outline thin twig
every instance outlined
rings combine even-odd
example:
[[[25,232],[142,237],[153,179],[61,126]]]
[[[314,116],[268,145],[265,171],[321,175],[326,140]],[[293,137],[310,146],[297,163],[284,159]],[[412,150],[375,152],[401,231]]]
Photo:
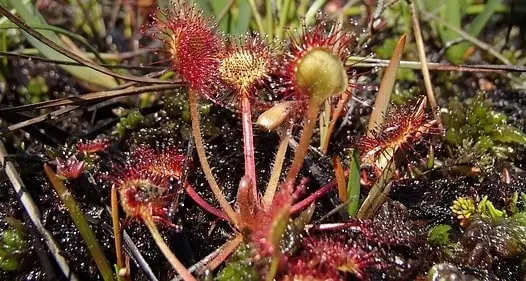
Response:
[[[437,111],[438,108],[433,88],[431,81],[429,70],[427,64],[427,60],[424,48],[424,44],[423,40],[419,21],[418,16],[418,12],[414,3],[415,2],[411,0],[409,4],[414,33],[419,59],[421,63],[421,72],[423,77],[427,95],[432,111],[441,131],[443,130],[442,123],[440,115]]]
[[[131,90],[127,89],[126,90],[108,91],[106,95],[101,95],[102,92],[91,93],[77,98],[77,100],[73,100],[69,98],[56,102],[60,105],[65,105],[74,104],[63,108],[17,123],[16,123],[0,129],[0,133],[5,133],[10,132],[51,119],[55,119],[60,116],[80,108],[77,104],[81,104],[118,97],[133,95],[144,92],[150,92],[146,88],[157,88],[158,90],[163,89],[167,90],[176,88],[178,86],[172,85],[161,85],[155,86],[151,86],[139,87]],[[57,105],[55,104],[48,104],[46,105],[41,105],[45,108]],[[6,108],[5,111],[9,112],[12,108]],[[37,106],[37,110],[42,108]],[[83,98],[87,97],[85,100]]]
[[[58,99],[14,107],[0,108],[0,112],[17,112],[31,110],[36,110],[49,108],[70,105],[79,105],[91,102],[113,98],[134,95],[146,92],[151,92],[169,90],[175,89],[180,86],[171,84],[173,85],[157,85],[137,87],[131,87],[126,89],[95,92],[75,97],[70,97]]]
[[[236,250],[243,240],[243,236],[241,234],[237,234],[234,238],[223,245],[222,244],[221,250],[207,265],[207,269],[211,270],[212,271],[216,269],[220,264],[224,262],[227,257],[233,252]]]
[[[205,267],[208,269],[213,271],[218,266],[223,262],[225,258],[224,255],[226,254],[227,256],[236,249],[242,241],[242,235],[237,234],[233,239],[229,240],[211,253],[190,267],[189,271],[193,273],[203,270]],[[180,276],[177,276],[170,281],[180,281],[182,280]]]
[[[66,65],[81,66],[86,67],[84,64],[72,61],[57,60],[36,56],[21,54],[13,52],[8,52],[0,51],[0,56],[11,57],[26,59],[32,61],[38,61],[55,64]],[[166,69],[166,67],[160,66],[139,66],[133,65],[111,64],[101,64],[99,65],[111,69],[123,69],[146,70],[155,70]]]
[[[490,72],[505,73],[506,71],[515,72],[526,72],[526,66],[510,65],[479,64],[467,65],[454,65],[448,64],[427,62],[429,70],[444,71],[471,72]],[[356,68],[362,68],[387,67],[390,61],[386,60],[371,58],[353,56],[348,59],[346,64]],[[400,65],[399,68],[419,70],[421,69],[421,63],[418,61],[400,61]]]

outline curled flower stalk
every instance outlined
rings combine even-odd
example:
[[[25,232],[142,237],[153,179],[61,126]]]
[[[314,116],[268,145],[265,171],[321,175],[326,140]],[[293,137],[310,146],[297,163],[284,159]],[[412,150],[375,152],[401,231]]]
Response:
[[[353,85],[349,83],[348,70],[344,64],[350,53],[350,46],[354,38],[353,34],[341,31],[341,25],[337,24],[333,25],[330,31],[325,31],[326,23],[319,19],[315,26],[311,28],[302,23],[302,35],[298,38],[292,38],[292,44],[284,59],[284,67],[281,73],[285,94],[307,105],[304,129],[294,156],[292,165],[287,176],[287,181],[293,181],[301,170],[314,130],[318,114],[323,103],[328,99],[346,92],[349,94]]]
[[[245,174],[250,180],[252,185],[256,186],[256,173],[253,138],[251,101],[257,93],[257,86],[267,81],[274,67],[274,59],[272,53],[262,40],[257,35],[252,35],[241,39],[237,42],[231,42],[227,46],[226,50],[220,59],[221,63],[219,69],[220,77],[225,85],[237,94],[237,100],[240,105],[242,123],[245,166]],[[253,192],[257,192],[256,188]]]

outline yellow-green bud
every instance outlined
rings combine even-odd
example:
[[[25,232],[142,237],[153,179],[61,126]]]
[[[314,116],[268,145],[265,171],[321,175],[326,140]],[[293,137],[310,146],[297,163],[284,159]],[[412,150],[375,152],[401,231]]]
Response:
[[[329,51],[321,48],[311,50],[301,58],[297,65],[295,74],[297,86],[301,91],[303,93],[309,95],[312,100],[320,104],[324,102],[328,98],[334,95],[338,95],[344,92],[348,85],[348,78],[345,67],[340,59]]]

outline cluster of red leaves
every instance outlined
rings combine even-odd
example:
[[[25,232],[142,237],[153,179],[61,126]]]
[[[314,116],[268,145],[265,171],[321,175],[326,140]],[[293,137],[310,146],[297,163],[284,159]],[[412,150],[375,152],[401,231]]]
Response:
[[[197,10],[195,6],[191,6],[182,1],[176,1],[170,9],[162,11],[156,15],[152,15],[154,22],[149,25],[149,29],[144,33],[164,43],[164,50],[168,55],[172,70],[176,70],[178,74],[184,82],[188,83],[193,90],[204,94],[209,94],[213,92],[214,86],[218,84],[219,80],[218,74],[220,63],[216,56],[221,53],[224,48],[224,43],[221,37],[217,34],[216,26],[211,20],[204,17],[202,11]]]
[[[56,158],[57,170],[57,175],[61,178],[70,180],[79,178],[85,170],[86,165],[85,158],[91,158],[96,157],[96,153],[106,150],[110,144],[108,139],[104,138],[105,139],[82,140],[75,144],[76,154],[65,159],[58,157]]]
[[[102,139],[86,140],[82,140],[76,143],[76,149],[78,153],[85,154],[91,154],[103,151],[107,149],[109,147],[110,143],[109,139],[105,138],[100,138]]]
[[[56,158],[57,170],[57,174],[60,178],[65,179],[75,179],[79,178],[82,173],[84,172],[85,162],[81,160],[78,160],[76,156],[72,156],[64,160],[64,159],[60,158]]]
[[[331,235],[322,237],[308,237],[304,239],[303,248],[300,253],[289,262],[287,274],[283,279],[284,281],[295,280],[319,280],[332,281],[347,280],[346,276],[350,274],[361,280],[367,280],[366,270],[372,268],[380,268],[381,264],[374,250],[366,249],[356,243],[346,241],[342,235]]]
[[[217,25],[210,20],[203,17],[202,12],[197,10],[195,6],[190,6],[182,1],[175,1],[170,8],[153,16],[154,20],[143,33],[164,43],[163,51],[169,55],[167,59],[171,64],[171,69],[176,71],[182,81],[188,84],[190,89],[203,95],[221,105],[230,105],[229,89],[234,89],[238,95],[246,94],[253,97],[257,89],[262,88],[269,89],[283,99],[291,99],[297,101],[306,101],[308,97],[296,81],[297,68],[303,57],[313,50],[323,50],[340,59],[343,66],[349,56],[355,37],[352,33],[343,31],[340,25],[333,25],[331,29],[327,31],[327,23],[320,17],[313,28],[307,27],[304,22],[301,36],[290,36],[291,42],[285,52],[278,51],[278,48],[268,46],[260,36],[254,34],[239,38],[239,40],[227,40],[217,32]],[[353,85],[349,84],[348,92]],[[240,99],[234,99],[238,104]],[[349,72],[351,67],[346,67]]]
[[[146,217],[150,217],[167,225],[174,226],[167,217],[171,199],[174,195],[172,183],[181,177],[184,160],[184,156],[179,154],[175,148],[167,148],[161,151],[157,151],[147,146],[139,146],[128,154],[126,164],[120,167],[119,172],[110,179],[115,188],[117,188],[120,195],[121,205],[128,218],[135,219],[140,219]]]

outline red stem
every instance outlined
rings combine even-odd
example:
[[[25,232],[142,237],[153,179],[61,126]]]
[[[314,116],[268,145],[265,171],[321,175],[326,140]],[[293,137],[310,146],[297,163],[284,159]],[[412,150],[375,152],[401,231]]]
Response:
[[[223,220],[229,221],[227,220],[229,220],[225,213],[224,213],[211,205],[200,196],[195,190],[191,184],[187,183],[186,182],[185,187],[186,192],[193,201],[203,209],[213,215]]]
[[[330,182],[323,186],[315,192],[307,197],[301,201],[293,205],[290,212],[292,214],[294,214],[306,208],[315,201],[322,197],[336,185],[336,180],[334,180]]]
[[[257,187],[256,176],[256,172],[254,150],[253,134],[252,125],[252,117],[251,106],[249,98],[247,93],[242,91],[241,94],[241,100],[242,108],[241,113],[243,134],[244,154],[245,171],[245,175],[250,179],[253,186]],[[254,188],[254,198],[258,198],[257,188]]]

